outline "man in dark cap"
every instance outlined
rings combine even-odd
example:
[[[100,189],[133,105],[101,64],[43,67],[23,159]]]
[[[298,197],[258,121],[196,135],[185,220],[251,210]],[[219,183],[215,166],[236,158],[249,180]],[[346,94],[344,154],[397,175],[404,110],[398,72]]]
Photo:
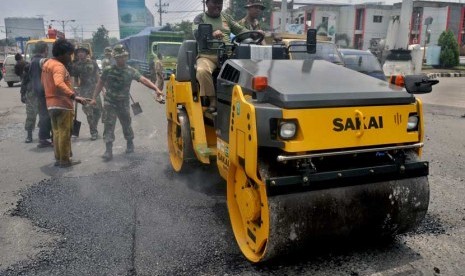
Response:
[[[104,68],[101,76],[96,85],[91,103],[92,105],[96,105],[96,100],[105,84],[106,89],[103,106],[104,111],[103,116],[104,129],[103,138],[105,142],[106,150],[102,158],[106,161],[112,160],[113,156],[113,144],[115,137],[114,133],[117,119],[120,121],[125,139],[127,143],[126,153],[130,153],[134,152],[134,143],[133,145],[134,133],[131,125],[130,106],[129,102],[130,96],[130,87],[133,80],[138,81],[148,88],[154,90],[154,96],[156,101],[162,104],[164,103],[163,92],[147,78],[141,75],[139,71],[126,64],[129,54],[122,44],[118,44],[113,49],[112,55],[115,60],[115,64]]]
[[[47,43],[40,41],[36,45],[33,51],[34,55],[31,60],[30,66],[28,70],[28,76],[31,83],[31,88],[34,94],[36,94],[38,102],[39,124],[39,144],[36,146],[40,148],[47,147],[52,147],[53,145],[50,140],[52,136],[51,134],[52,128],[50,117],[47,108],[45,95],[45,91],[41,81],[42,65],[46,59],[48,54],[48,48]]]
[[[23,76],[24,69],[26,65],[26,64],[25,60],[24,60],[22,55],[20,53],[16,53],[18,54],[15,54],[15,58],[16,62],[14,69],[15,74],[19,76],[22,80]]]
[[[213,29],[212,36],[216,39],[222,40],[226,43],[230,43],[230,34],[232,33],[236,35],[248,30],[236,22],[228,15],[222,12],[223,4],[223,0],[206,0],[207,11],[196,16],[193,22],[193,28],[194,36],[196,37],[198,26],[200,24],[211,24]],[[216,50],[209,50],[205,51],[199,51],[199,55],[197,61],[197,69],[196,76],[200,86],[200,97],[208,97],[210,105],[208,110],[213,113],[216,109],[216,99],[212,74],[218,65],[218,59]]]
[[[261,0],[248,0],[247,5],[244,6],[247,10],[247,14],[244,18],[239,21],[239,25],[240,24],[249,30],[262,30],[259,21],[259,19],[265,7],[262,3]]]

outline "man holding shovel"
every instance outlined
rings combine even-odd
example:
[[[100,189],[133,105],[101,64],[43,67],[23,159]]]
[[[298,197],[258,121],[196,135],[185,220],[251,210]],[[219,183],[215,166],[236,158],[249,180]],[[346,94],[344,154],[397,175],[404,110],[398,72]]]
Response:
[[[75,79],[75,83],[79,85],[79,95],[88,98],[92,98],[95,87],[99,78],[97,63],[89,58],[89,50],[81,45],[76,48],[75,57],[78,61],[73,64],[73,75]],[[90,128],[91,140],[96,140],[98,137],[97,125],[101,117],[102,107],[100,96],[96,97],[96,105],[83,105],[82,109],[86,116]]]
[[[82,104],[86,104],[88,99],[77,96],[71,87],[71,81],[69,73],[65,66],[70,63],[72,55],[74,51],[74,46],[68,41],[64,39],[59,39],[54,42],[52,50],[53,58],[46,60],[42,67],[42,71],[41,80],[44,86],[47,108],[50,115],[54,140],[55,165],[64,168],[79,164],[80,160],[71,160],[71,130],[73,123],[73,100]]]
[[[105,161],[109,161],[113,158],[112,149],[115,138],[114,132],[115,128],[116,120],[118,118],[122,126],[123,133],[127,143],[126,153],[132,153],[134,150],[134,143],[133,145],[134,134],[131,126],[130,105],[130,87],[133,80],[139,81],[147,87],[155,91],[155,96],[156,101],[162,104],[164,103],[163,94],[151,81],[143,76],[135,69],[126,64],[129,55],[123,45],[116,45],[113,50],[112,54],[117,64],[104,68],[101,76],[96,86],[91,104],[96,105],[96,99],[104,86],[106,90],[103,107],[104,111],[103,115],[104,129],[103,137],[106,144],[106,151],[102,157]]]

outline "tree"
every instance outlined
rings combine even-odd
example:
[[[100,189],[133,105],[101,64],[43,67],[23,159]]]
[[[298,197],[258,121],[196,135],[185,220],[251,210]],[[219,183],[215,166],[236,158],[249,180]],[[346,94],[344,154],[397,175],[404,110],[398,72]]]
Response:
[[[110,45],[114,45],[118,43],[119,39],[115,37],[110,37],[109,40]]]
[[[192,29],[192,22],[188,20],[186,21],[184,21],[184,20],[179,23],[174,24],[171,28],[175,31],[179,31],[184,33],[184,38],[187,39],[194,39]]]
[[[438,41],[438,45],[441,46],[440,61],[441,67],[448,68],[456,66],[459,64],[459,49],[457,41],[454,34],[450,29],[441,33]]]
[[[110,45],[109,40],[109,32],[102,24],[97,30],[97,31],[93,33],[92,41],[94,54],[96,56],[102,55],[104,51],[104,48]]]

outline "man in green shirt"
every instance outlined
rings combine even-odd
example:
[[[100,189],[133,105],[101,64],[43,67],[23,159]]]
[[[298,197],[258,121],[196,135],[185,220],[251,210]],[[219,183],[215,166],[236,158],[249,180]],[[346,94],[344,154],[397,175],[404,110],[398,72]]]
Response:
[[[236,35],[240,33],[248,30],[236,22],[228,15],[222,12],[223,4],[223,0],[206,0],[207,11],[195,17],[193,27],[194,36],[196,36],[197,29],[199,24],[211,24],[213,29],[212,36],[216,39],[222,40],[226,43],[230,43],[230,34],[232,33]],[[218,65],[218,59],[216,51],[199,51],[199,55],[197,59],[197,68],[196,77],[200,86],[200,96],[209,98],[210,105],[208,109],[211,113],[216,110],[216,100],[212,74]]]

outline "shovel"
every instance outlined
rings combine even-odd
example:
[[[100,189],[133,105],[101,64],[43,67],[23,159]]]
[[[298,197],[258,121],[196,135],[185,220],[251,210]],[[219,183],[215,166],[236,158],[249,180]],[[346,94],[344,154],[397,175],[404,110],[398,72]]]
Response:
[[[75,102],[75,112],[74,117],[72,130],[71,135],[77,137],[79,137],[80,128],[81,126],[81,122],[77,120],[77,116],[78,104],[79,103]]]
[[[135,116],[141,113],[142,113],[142,109],[139,103],[140,102],[135,102],[130,94],[130,98],[132,102],[131,107]]]

